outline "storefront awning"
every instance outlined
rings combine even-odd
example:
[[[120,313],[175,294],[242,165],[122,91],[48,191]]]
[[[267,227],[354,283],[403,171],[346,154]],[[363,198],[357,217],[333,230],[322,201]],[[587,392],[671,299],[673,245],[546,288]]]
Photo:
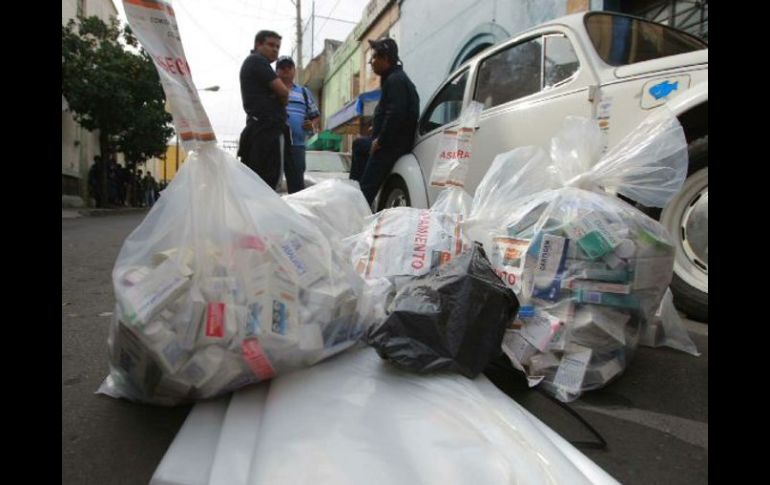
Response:
[[[380,89],[363,93],[332,115],[326,121],[326,129],[339,134],[350,133],[359,133],[361,119],[365,120],[373,115],[374,109],[381,96],[381,91]]]

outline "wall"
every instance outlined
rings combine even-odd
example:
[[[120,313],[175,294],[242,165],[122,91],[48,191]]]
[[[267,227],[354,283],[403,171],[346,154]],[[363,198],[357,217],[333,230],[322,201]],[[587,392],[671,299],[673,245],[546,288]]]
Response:
[[[332,56],[327,76],[324,82],[323,92],[324,118],[324,126],[329,117],[338,111],[354,97],[353,80],[354,75],[360,73],[361,67],[361,60],[357,38],[360,31],[360,25],[355,28]]]
[[[405,70],[417,87],[422,110],[431,96],[451,71],[460,54],[469,46],[490,42],[497,44],[524,30],[551,19],[589,8],[601,8],[602,1],[576,0],[456,0],[450,2],[439,0],[401,0],[400,5],[401,13],[399,22],[400,38],[399,47]]]
[[[379,76],[375,75],[368,62],[372,55],[372,51],[367,40],[376,40],[383,37],[388,37],[393,38],[400,47],[400,40],[398,36],[398,22],[400,14],[400,10],[396,2],[391,2],[390,6],[387,6],[385,10],[381,15],[368,29],[361,37],[361,61],[362,69],[360,82],[361,86],[360,91],[363,92],[379,89],[380,85],[380,80]]]

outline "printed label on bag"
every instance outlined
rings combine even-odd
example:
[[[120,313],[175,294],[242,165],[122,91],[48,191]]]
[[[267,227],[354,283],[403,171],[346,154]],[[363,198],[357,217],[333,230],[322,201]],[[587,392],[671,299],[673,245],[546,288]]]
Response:
[[[559,319],[539,310],[534,316],[530,317],[522,318],[524,325],[522,331],[522,336],[540,351],[544,351],[558,331],[561,330],[562,323]]]
[[[377,216],[377,221],[368,238],[370,245],[364,266],[357,267],[368,278],[386,277],[404,275],[422,275],[437,267],[447,263],[463,251],[462,231],[460,227],[460,215],[440,213],[432,211],[407,208],[398,208],[389,210]]]
[[[224,323],[226,306],[224,302],[210,302],[208,306],[206,328],[206,336],[213,337],[223,338],[225,333],[225,327]]]
[[[576,393],[581,391],[587,367],[593,353],[589,348],[578,352],[565,354],[562,359],[554,379],[554,384],[569,392]]]
[[[248,338],[243,341],[242,347],[244,358],[247,363],[257,377],[261,380],[269,379],[275,376],[276,373],[260,343],[257,338]]]

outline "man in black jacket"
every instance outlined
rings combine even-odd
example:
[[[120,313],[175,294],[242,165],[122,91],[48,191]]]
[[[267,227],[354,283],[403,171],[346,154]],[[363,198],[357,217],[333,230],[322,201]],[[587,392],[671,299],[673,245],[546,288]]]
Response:
[[[289,93],[288,89],[270,66],[277,58],[281,43],[281,36],[271,31],[259,31],[255,38],[254,48],[244,62],[240,72],[240,83],[243,105],[247,115],[247,124],[240,136],[238,152],[242,162],[251,168],[273,189],[277,188],[283,164],[287,171],[293,170],[294,165],[291,161],[291,144],[286,109]]]
[[[361,189],[369,204],[371,204],[385,179],[391,171],[399,157],[409,152],[413,145],[419,111],[419,98],[414,85],[404,71],[399,61],[397,44],[393,39],[388,38],[375,41],[369,40],[373,53],[370,63],[375,74],[381,77],[381,97],[375,109],[372,124],[372,137],[355,140],[353,149],[354,153],[369,152],[368,160],[363,168],[360,156],[354,161],[351,171],[351,178],[357,179],[359,173]]]

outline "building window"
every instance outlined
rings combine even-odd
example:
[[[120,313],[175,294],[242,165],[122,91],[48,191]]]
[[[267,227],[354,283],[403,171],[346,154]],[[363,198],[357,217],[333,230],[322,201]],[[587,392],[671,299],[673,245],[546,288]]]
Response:
[[[77,17],[84,17],[86,14],[86,4],[85,0],[77,0],[77,11],[76,13]]]

